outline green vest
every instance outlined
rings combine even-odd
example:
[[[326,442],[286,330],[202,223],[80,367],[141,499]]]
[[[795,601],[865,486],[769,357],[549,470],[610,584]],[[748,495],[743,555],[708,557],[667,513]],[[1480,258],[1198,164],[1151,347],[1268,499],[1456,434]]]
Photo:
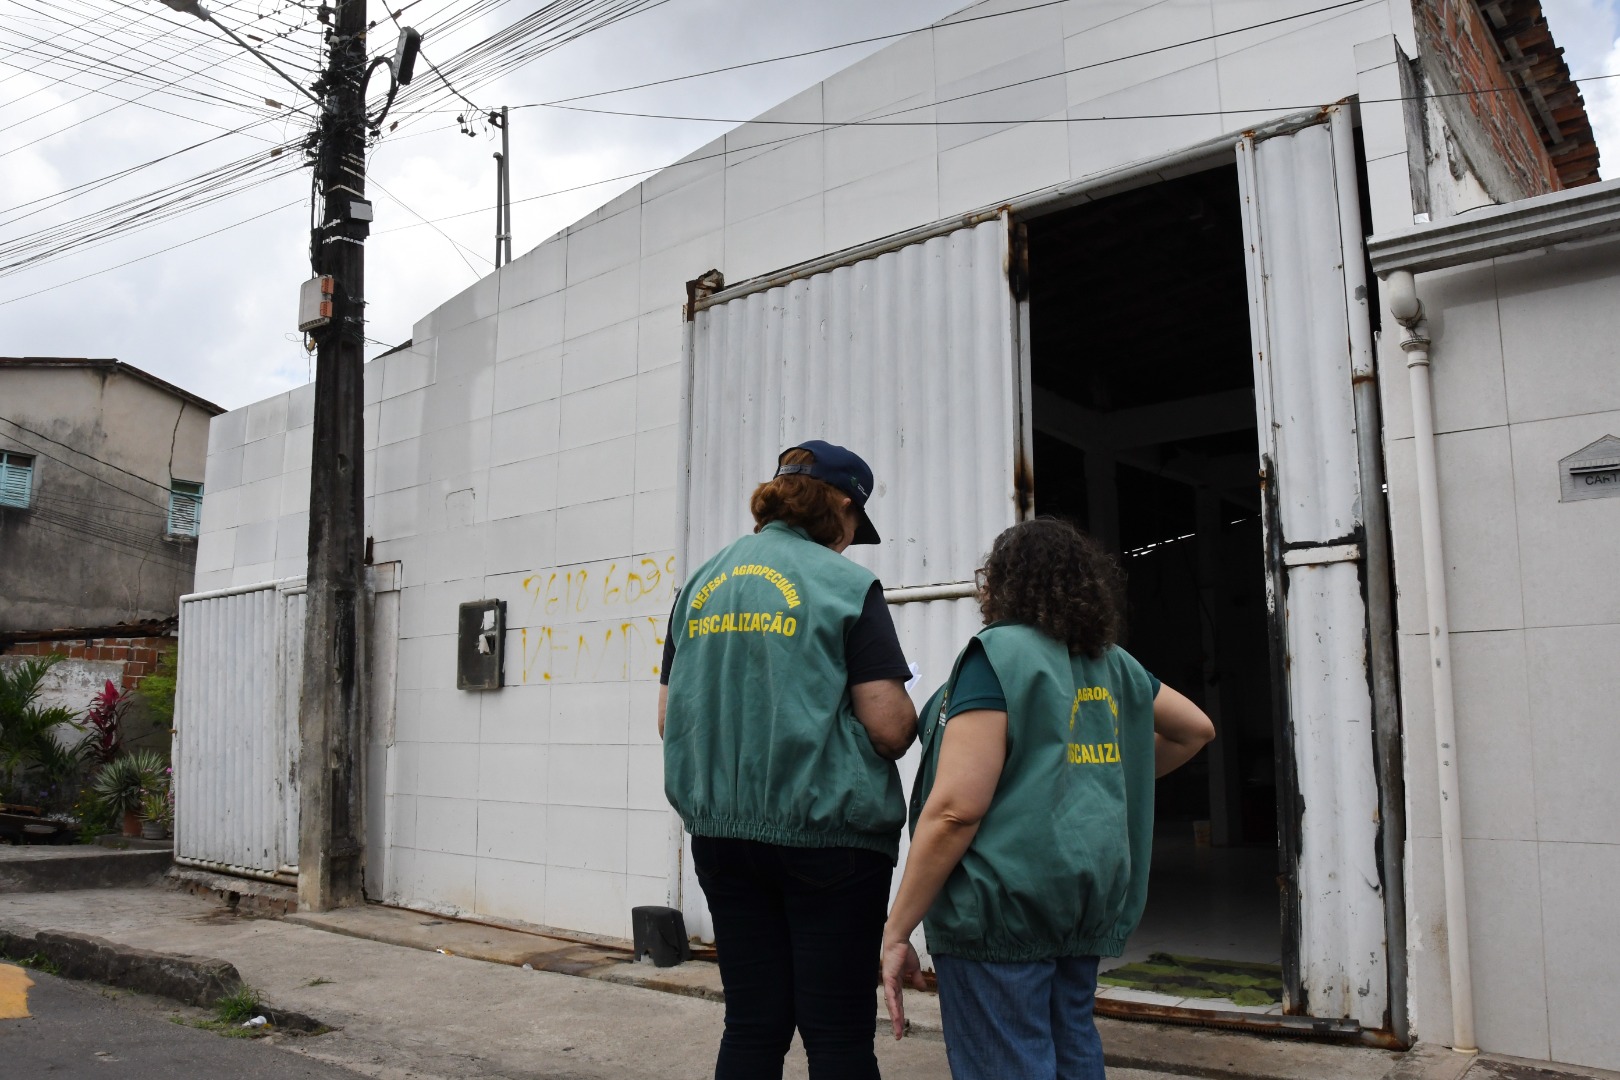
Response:
[[[969,849],[947,880],[924,920],[929,952],[985,962],[1022,962],[1072,956],[1119,956],[1145,905],[1151,849],[1155,767],[1151,676],[1126,651],[1112,646],[1098,659],[1069,655],[1063,645],[1028,625],[1000,623],[977,634],[1008,701],[1007,757],[995,794]],[[961,664],[960,655],[950,677],[922,711],[922,759],[911,802],[912,829],[934,783],[951,692]]]
[[[793,528],[776,522],[738,540],[691,574],[678,597],[670,625],[676,651],[669,682],[664,738],[665,794],[693,835],[746,839],[794,847],[854,847],[880,851],[895,861],[906,807],[895,764],[878,755],[852,709],[844,651],[845,638],[860,614],[875,575]]]

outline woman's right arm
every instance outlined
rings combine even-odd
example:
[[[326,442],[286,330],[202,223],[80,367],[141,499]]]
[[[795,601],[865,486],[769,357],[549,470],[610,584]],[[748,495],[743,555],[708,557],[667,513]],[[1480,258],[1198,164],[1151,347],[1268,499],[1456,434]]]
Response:
[[[917,956],[908,939],[969,847],[993,799],[1005,763],[1008,715],[1003,711],[970,710],[950,718],[942,737],[935,782],[918,818],[901,883],[884,930],[881,959],[885,998],[896,1038],[901,1038],[904,1026],[902,983],[909,981],[914,988],[921,989]]]
[[[1185,696],[1167,685],[1162,684],[1153,702],[1155,741],[1155,777],[1162,777],[1184,764],[1216,736],[1213,723],[1200,707]]]
[[[909,748],[916,736],[917,718],[914,704],[904,688],[904,681],[896,679],[880,679],[856,684],[850,687],[851,703],[857,719],[866,730],[873,747],[884,758],[897,761]]]

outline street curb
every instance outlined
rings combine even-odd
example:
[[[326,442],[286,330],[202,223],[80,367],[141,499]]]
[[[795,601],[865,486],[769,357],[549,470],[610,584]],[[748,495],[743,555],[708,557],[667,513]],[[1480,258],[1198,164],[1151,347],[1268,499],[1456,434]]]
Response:
[[[1481,1057],[1476,1053],[1462,1053],[1440,1045],[1422,1043],[1415,1045],[1398,1060],[1385,1075],[1384,1080],[1460,1080],[1464,1075]]]
[[[0,893],[45,892],[80,889],[110,888],[140,885],[163,873],[172,864],[172,854],[168,849],[119,851],[75,846],[63,849],[61,857],[42,857],[16,861],[10,860],[0,861]]]
[[[160,953],[123,945],[90,935],[16,928],[0,930],[0,957],[16,960],[41,958],[63,977],[94,982],[169,998],[188,1005],[207,1007],[240,989],[244,983],[234,965],[222,960]]]

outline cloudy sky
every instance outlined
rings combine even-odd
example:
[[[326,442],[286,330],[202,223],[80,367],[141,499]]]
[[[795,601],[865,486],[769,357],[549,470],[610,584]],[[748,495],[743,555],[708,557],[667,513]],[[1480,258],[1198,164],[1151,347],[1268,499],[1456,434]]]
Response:
[[[0,267],[32,260],[0,274],[0,355],[110,356],[126,360],[231,408],[308,381],[311,361],[294,326],[298,285],[307,275],[309,171],[297,167],[297,148],[272,158],[271,151],[308,130],[296,91],[211,27],[147,0],[0,0]],[[924,26],[963,5],[963,0],[617,0],[647,9],[503,71],[457,70],[451,64],[461,51],[542,6],[538,0],[395,0],[404,23],[430,27],[423,49],[479,109],[551,101]],[[415,319],[492,269],[495,133],[481,121],[463,135],[456,116],[474,113],[420,63],[413,98],[402,98],[369,167],[377,219],[368,249],[369,334],[382,344],[404,341]],[[724,125],[604,116],[536,106],[512,114],[514,253],[521,253],[654,170],[714,138]],[[880,42],[584,101],[622,110],[751,116],[880,47]],[[218,0],[209,6],[220,21],[256,38],[290,72],[308,82],[318,40],[313,0]],[[1575,75],[1620,72],[1620,0],[1542,0]],[[1584,87],[1610,173],[1620,168],[1620,78]],[[206,174],[210,177],[155,205],[147,195]],[[394,38],[386,21],[373,35],[377,46]],[[613,7],[558,0],[558,7]]]

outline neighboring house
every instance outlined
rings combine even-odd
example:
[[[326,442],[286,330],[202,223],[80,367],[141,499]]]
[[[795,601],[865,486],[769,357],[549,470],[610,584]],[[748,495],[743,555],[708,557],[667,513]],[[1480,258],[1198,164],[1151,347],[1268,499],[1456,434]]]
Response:
[[[701,935],[708,917],[664,792],[654,714],[664,622],[680,575],[747,527],[746,498],[785,444],[825,436],[866,454],[878,477],[871,508],[886,543],[852,555],[879,573],[925,697],[978,623],[972,573],[996,532],[1033,512],[1075,517],[1120,553],[1131,577],[1131,650],[1214,715],[1220,737],[1196,763],[1161,784],[1150,907],[1129,958],[1155,951],[1280,963],[1288,1011],[1324,1030],[1466,1044],[1466,1012],[1487,1050],[1617,1068],[1620,946],[1606,915],[1620,886],[1620,813],[1600,766],[1620,753],[1608,715],[1620,587],[1601,559],[1620,529],[1620,501],[1557,499],[1562,459],[1601,479],[1620,417],[1613,361],[1616,242],[1535,255],[1533,245],[1615,232],[1620,188],[1597,181],[1597,153],[1581,99],[1534,0],[1377,0],[1351,5],[997,1],[900,40],[667,168],[431,312],[366,372],[366,515],[376,569],[366,858],[368,895],[411,907],[625,936],[633,904],[673,903]],[[313,393],[309,386],[219,417],[211,427],[207,490],[232,496],[203,523],[196,599],[182,606],[182,744],[228,722],[249,729],[260,755],[182,746],[178,858],[264,877],[295,871],[297,798],[291,791]],[[1363,243],[1419,222],[1449,237],[1448,261],[1379,261],[1380,272],[1417,271],[1435,345],[1440,532],[1453,582],[1458,737],[1444,760],[1462,775],[1460,827],[1474,973],[1455,974],[1444,893],[1430,684],[1432,612],[1425,607],[1413,430],[1401,337]],[[459,604],[506,601],[505,687],[456,690]],[[1447,230],[1477,218],[1499,245],[1481,248]],[[247,681],[255,713],[215,708]],[[1134,995],[1103,992],[1110,1013],[1129,1013]]]
[[[191,590],[201,512],[208,423],[222,408],[128,364],[109,359],[0,357],[0,633],[15,641],[42,631],[77,629],[81,638],[100,628],[113,637],[119,624],[149,623],[175,617],[180,595]]]

